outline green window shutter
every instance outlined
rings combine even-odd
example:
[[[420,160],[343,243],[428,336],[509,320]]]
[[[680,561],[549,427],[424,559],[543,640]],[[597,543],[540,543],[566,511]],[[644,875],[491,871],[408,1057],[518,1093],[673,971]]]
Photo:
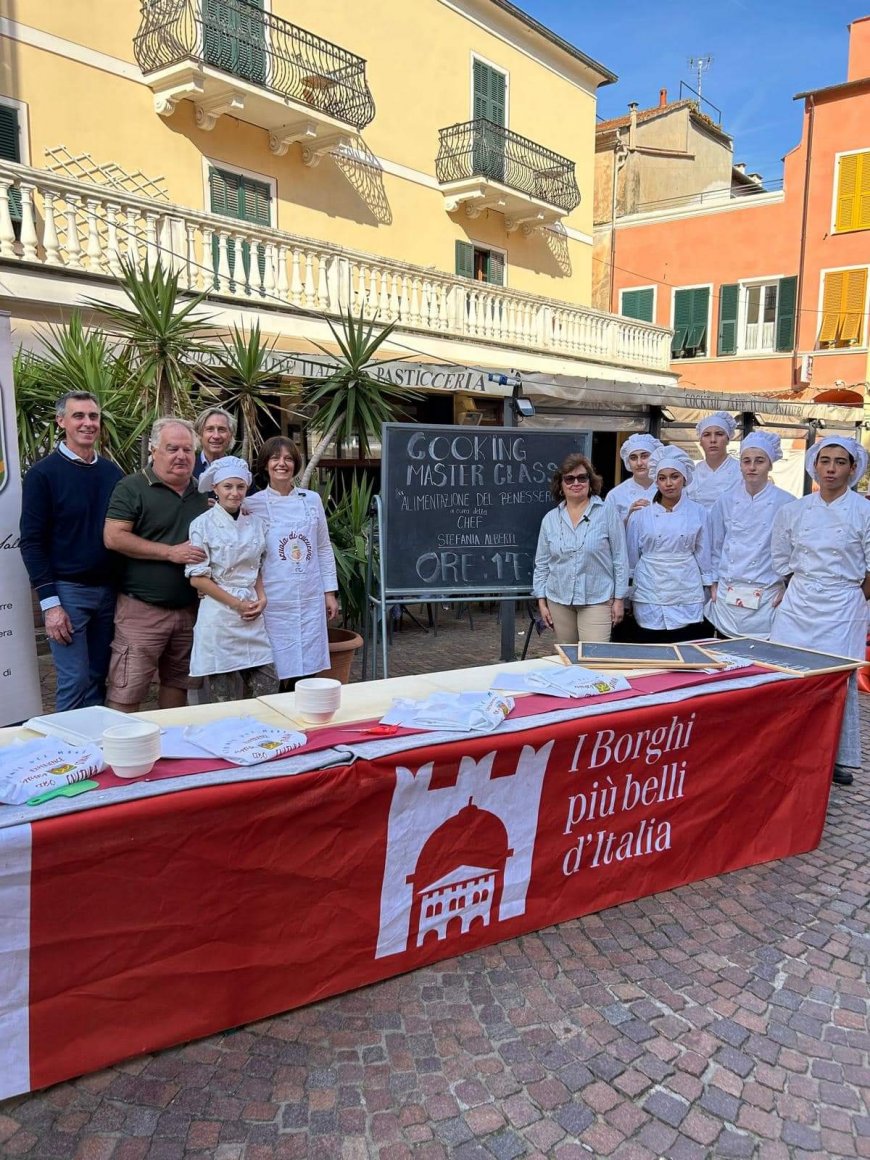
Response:
[[[210,207],[212,212],[224,216],[237,217],[238,192],[237,183],[238,179],[236,175],[226,171],[212,168],[209,174]]]
[[[487,282],[494,285],[504,286],[504,270],[505,264],[503,255],[497,252],[489,251],[486,264],[487,274]]]
[[[708,286],[690,291],[691,296],[691,321],[686,346],[694,354],[707,354],[707,330],[709,314],[709,304],[710,290]]]
[[[20,163],[21,159],[20,150],[20,127],[18,110],[11,106],[0,104],[0,159]],[[14,186],[9,189],[9,206],[11,219],[15,223],[21,223],[21,197],[20,190]]]
[[[464,241],[457,240],[455,244],[455,271],[458,276],[472,279],[474,275],[474,249],[472,245]]]
[[[20,131],[18,110],[14,107],[0,104],[0,159],[20,163],[21,159],[20,152]]]
[[[472,113],[474,119],[484,118],[502,126],[506,126],[506,75],[476,59],[473,63],[473,106]]]
[[[720,286],[719,303],[719,320],[717,354],[721,356],[735,354],[737,349],[737,324],[739,289],[738,284],[729,284]]]
[[[621,298],[621,312],[623,316],[641,321],[653,323],[654,292],[653,288],[635,290],[623,290]]]
[[[686,349],[688,333],[692,323],[692,316],[693,290],[677,290],[674,295],[674,304],[673,323],[674,335],[672,341],[672,358],[682,357]]]
[[[269,185],[252,179],[243,177],[240,183],[239,217],[243,220],[267,227],[271,226],[271,190]]]
[[[796,302],[797,276],[791,276],[779,280],[777,300],[776,333],[775,350],[782,352],[791,352],[794,348],[794,344],[796,324]]]

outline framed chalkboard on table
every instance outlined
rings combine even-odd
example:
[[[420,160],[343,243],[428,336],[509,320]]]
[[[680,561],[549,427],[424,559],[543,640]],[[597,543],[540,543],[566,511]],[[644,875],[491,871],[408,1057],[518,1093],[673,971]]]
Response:
[[[556,644],[556,650],[565,664],[579,664],[615,668],[699,669],[724,669],[727,663],[695,644],[653,644],[621,642],[581,642],[577,644]]]
[[[529,597],[540,522],[553,505],[549,490],[553,474],[566,455],[574,451],[590,454],[590,432],[404,424],[388,424],[383,427],[380,542],[383,591],[387,598],[430,599],[443,595],[485,598]]]
[[[820,674],[858,668],[864,662],[831,654],[825,654],[795,646],[785,645],[750,637],[705,641],[703,648],[715,655],[739,657],[757,665],[795,674]]]

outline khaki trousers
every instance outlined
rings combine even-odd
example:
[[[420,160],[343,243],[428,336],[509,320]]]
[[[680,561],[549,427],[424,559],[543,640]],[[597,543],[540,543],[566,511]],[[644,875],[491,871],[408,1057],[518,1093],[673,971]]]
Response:
[[[557,643],[598,642],[605,643],[610,641],[612,624],[610,601],[586,606],[564,606],[548,598],[547,603],[552,617]]]

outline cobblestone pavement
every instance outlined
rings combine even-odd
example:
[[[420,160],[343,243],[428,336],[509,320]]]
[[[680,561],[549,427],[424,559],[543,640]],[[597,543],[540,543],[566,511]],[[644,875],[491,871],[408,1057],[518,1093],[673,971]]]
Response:
[[[870,829],[870,774],[850,789],[834,788],[823,842],[811,854],[742,871],[592,915],[257,1024],[134,1061],[0,1105],[0,1155],[87,1160],[256,1160],[287,1158],[407,1160],[615,1157],[621,1160],[748,1158],[755,1160],[870,1157],[868,993],[868,833]],[[498,660],[495,618],[474,610],[474,626],[443,609],[437,639],[409,624],[393,644],[393,675]],[[870,698],[861,698],[866,753],[870,753]]]

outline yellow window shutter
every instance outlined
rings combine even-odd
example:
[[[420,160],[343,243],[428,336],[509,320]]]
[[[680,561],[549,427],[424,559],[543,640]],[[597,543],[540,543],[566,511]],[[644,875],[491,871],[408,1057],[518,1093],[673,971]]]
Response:
[[[842,341],[860,344],[863,330],[863,318],[866,298],[867,278],[867,268],[844,271],[844,278],[842,308],[842,322],[839,336]]]
[[[857,213],[858,219],[856,225],[858,229],[870,229],[870,151],[861,154],[859,158],[859,169],[857,181]]]
[[[838,334],[840,318],[840,310],[843,294],[844,275],[840,272],[826,274],[824,280],[821,327],[819,334],[819,344],[828,344],[836,341]]]
[[[859,161],[861,154],[850,154],[840,158],[839,165],[835,227],[837,232],[855,229],[854,222],[857,199]]]

